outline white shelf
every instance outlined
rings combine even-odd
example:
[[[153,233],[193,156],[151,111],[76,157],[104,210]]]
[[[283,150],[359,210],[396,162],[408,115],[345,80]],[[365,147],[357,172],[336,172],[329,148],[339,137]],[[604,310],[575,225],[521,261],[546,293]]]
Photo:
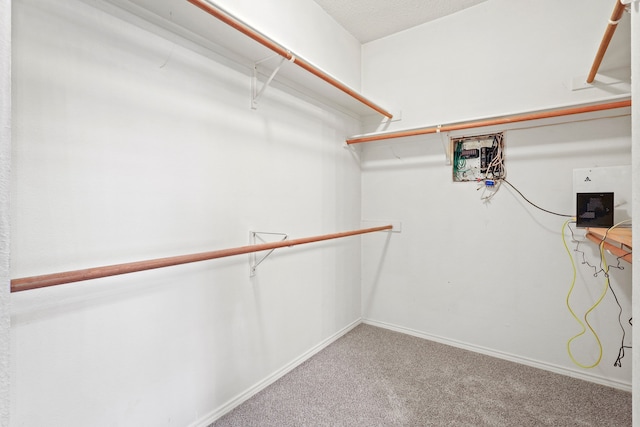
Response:
[[[160,30],[165,37],[170,37],[177,42],[182,41],[205,50],[212,54],[218,59],[223,59],[240,66],[251,74],[255,63],[276,54],[271,50],[185,0],[104,0],[92,4],[135,25],[156,33]],[[329,105],[359,118],[374,115],[384,117],[370,107],[314,75],[294,64],[285,63],[273,81],[316,101]],[[279,60],[275,59],[258,68],[263,82],[277,65]],[[293,52],[297,57],[309,62],[297,52]]]

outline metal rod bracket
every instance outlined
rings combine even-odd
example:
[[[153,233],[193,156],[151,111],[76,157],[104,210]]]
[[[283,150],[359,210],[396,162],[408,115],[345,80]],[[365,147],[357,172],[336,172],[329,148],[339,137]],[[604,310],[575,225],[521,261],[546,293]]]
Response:
[[[452,165],[452,146],[451,141],[449,137],[449,132],[440,132],[441,126],[439,124],[437,132],[440,136],[445,156],[445,165]]]
[[[264,232],[250,231],[249,236],[249,245],[255,245],[259,243],[270,243],[263,239],[262,235],[280,236],[282,238],[278,241],[285,241],[288,237],[287,233]],[[255,276],[257,267],[275,250],[275,248],[270,250],[258,260],[255,252],[250,253],[249,256],[250,278]]]
[[[251,109],[257,109],[259,100],[262,96],[272,81],[283,65],[286,59],[285,57],[279,57],[281,58],[276,68],[272,72],[267,80],[259,90],[258,87],[258,68],[259,64],[279,55],[274,55],[259,61],[255,62],[252,72],[251,83],[252,96],[251,103]]]

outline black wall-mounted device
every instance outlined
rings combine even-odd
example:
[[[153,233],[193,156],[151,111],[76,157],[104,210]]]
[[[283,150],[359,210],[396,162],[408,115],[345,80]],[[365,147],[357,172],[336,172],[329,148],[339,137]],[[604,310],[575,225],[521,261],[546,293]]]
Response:
[[[576,207],[577,217],[577,227],[597,227],[608,228],[614,225],[614,192],[601,192],[599,193],[577,193]]]

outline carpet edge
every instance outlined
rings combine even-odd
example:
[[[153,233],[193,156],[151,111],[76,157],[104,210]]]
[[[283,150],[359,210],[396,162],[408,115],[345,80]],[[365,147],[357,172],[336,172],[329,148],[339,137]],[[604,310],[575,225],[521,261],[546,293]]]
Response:
[[[230,400],[193,423],[188,427],[207,427],[211,424],[243,403],[247,400],[290,372],[297,367],[334,342],[362,323],[362,318],[359,318],[354,321],[322,341],[265,378],[234,397]]]
[[[628,383],[612,380],[595,375],[591,375],[575,370],[569,369],[556,365],[543,362],[504,352],[498,351],[488,348],[450,339],[397,325],[376,320],[363,318],[361,323],[413,336],[470,351],[513,362],[555,373],[613,388],[628,392],[632,392],[632,385]]]

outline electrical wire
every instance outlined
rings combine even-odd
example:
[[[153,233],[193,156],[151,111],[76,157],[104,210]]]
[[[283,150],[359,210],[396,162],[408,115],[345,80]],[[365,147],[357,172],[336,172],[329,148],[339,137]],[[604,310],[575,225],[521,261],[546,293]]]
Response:
[[[623,309],[613,288],[610,281],[609,272],[610,268],[607,263],[605,255],[604,243],[609,232],[620,225],[628,222],[631,220],[624,220],[607,229],[599,245],[601,259],[602,271],[604,272],[605,280],[608,288],[613,294],[615,301],[619,308],[618,319],[619,324],[622,330],[622,334],[621,345],[618,352],[618,355],[614,364],[615,367],[621,367],[622,363],[621,361],[625,354],[625,349],[631,349],[631,346],[624,346],[626,334],[621,318],[623,313]],[[628,322],[632,325],[630,318]],[[618,264],[620,261],[618,256]]]
[[[481,200],[487,203],[493,198],[499,189],[500,187],[500,181],[495,181],[492,188],[485,183],[486,180],[483,180],[481,186],[478,187],[478,190],[482,188],[483,190],[481,197]],[[488,195],[484,194],[488,192],[486,191],[490,191]]]
[[[581,254],[582,260],[581,264],[585,265],[594,270],[593,277],[598,277],[600,273],[604,273],[605,280],[608,288],[611,292],[619,309],[618,318],[618,322],[622,331],[621,345],[619,349],[617,357],[614,363],[614,367],[622,367],[622,358],[624,358],[626,349],[630,349],[633,347],[625,345],[626,333],[622,320],[623,309],[612,285],[610,279],[610,268],[624,270],[624,266],[621,265],[621,258],[628,255],[623,255],[616,257],[617,265],[608,265],[604,256],[604,247],[603,243],[606,237],[611,230],[631,220],[624,220],[605,231],[605,237],[599,245],[600,257],[600,268],[587,261],[585,252],[580,249],[580,244],[586,241],[577,239],[569,222],[567,226],[571,233],[572,241],[576,242],[576,246],[574,252]],[[628,318],[628,322],[632,327],[632,318]]]
[[[501,180],[506,176],[506,170],[504,166],[503,143],[502,144],[503,134],[494,134],[491,149],[491,159],[484,171],[484,179],[479,180],[482,184],[478,189],[483,188],[481,199],[486,203],[490,201],[498,191],[501,185]],[[487,181],[492,181],[492,185],[487,185]],[[484,195],[488,190],[490,191],[488,195]]]
[[[568,224],[568,228],[571,233],[572,241],[576,243],[574,250],[574,252],[581,254],[582,259],[581,264],[586,265],[594,270],[593,277],[597,277],[601,270],[598,270],[597,267],[591,264],[587,261],[585,252],[580,249],[580,245],[586,240],[578,240],[575,235],[573,228]]]
[[[582,242],[580,241],[576,241],[576,246],[574,250],[574,252],[581,254],[582,261],[581,262],[582,265],[585,265],[592,269],[593,269],[593,277],[598,277],[598,275],[604,270],[600,267],[599,269],[597,266],[593,265],[586,259],[586,255],[585,252],[579,249]]]
[[[466,160],[462,157],[463,143],[456,143],[455,146],[453,160],[453,169],[454,177],[460,180],[460,173],[463,172],[466,165]]]
[[[491,161],[487,164],[485,172],[485,179],[499,180],[505,176],[504,160],[503,151],[503,144],[502,142],[503,138],[503,134],[495,134],[493,138],[492,145],[492,157]]]
[[[607,280],[609,288],[610,289],[619,308],[618,321],[622,331],[621,345],[618,352],[618,355],[614,363],[614,367],[622,367],[622,360],[625,355],[625,349],[631,349],[633,346],[627,346],[623,343],[625,343],[626,331],[623,325],[621,320],[623,312],[623,309],[621,305],[615,292],[611,286],[609,279],[607,275]],[[632,317],[629,320],[630,325],[632,326]]]
[[[604,243],[606,239],[609,232],[621,225],[626,223],[630,223],[632,219],[628,219],[619,222],[615,224],[606,230],[603,236],[599,245],[600,250],[601,254],[601,259],[600,266],[602,270],[607,275],[610,268],[625,269],[620,266],[620,259],[628,255],[629,254],[625,254],[621,256],[617,257],[617,266],[606,266],[606,260],[604,257]]]
[[[572,218],[575,216],[566,214],[558,213],[545,209],[539,206],[532,202],[523,195],[517,188],[504,178],[500,178],[500,182],[501,181],[505,182],[508,185],[514,190],[527,202],[538,209],[551,214],[563,217],[567,217]]]
[[[588,316],[600,303],[606,294],[608,287],[605,286],[599,298],[586,312],[584,316],[584,323],[580,320],[573,310],[570,305],[570,298],[576,283],[577,269],[572,255],[566,242],[565,235],[565,230],[568,224],[574,220],[570,219],[563,223],[561,234],[564,247],[571,261],[573,275],[570,288],[566,298],[566,306],[573,317],[580,325],[582,329],[578,334],[570,338],[567,343],[567,351],[573,363],[582,368],[589,369],[597,366],[601,361],[603,354],[602,344],[597,334],[591,325],[588,320]],[[588,327],[595,339],[599,350],[599,355],[596,361],[590,365],[586,365],[579,362],[575,359],[571,350],[571,343],[576,339],[586,333],[587,327]]]
[[[600,260],[600,267],[592,264],[587,260],[585,251],[580,249],[582,243],[589,242],[588,240],[578,240],[575,236],[573,228],[569,225],[567,228],[570,230],[572,238],[571,240],[576,243],[574,250],[574,252],[578,253],[582,259],[581,264],[587,266],[593,270],[593,276],[598,277],[600,273],[604,271],[601,259]],[[632,253],[628,252],[627,254],[621,255],[616,258],[616,266],[609,265],[609,269],[614,268],[620,270],[624,270],[624,266],[622,264],[621,259]]]

